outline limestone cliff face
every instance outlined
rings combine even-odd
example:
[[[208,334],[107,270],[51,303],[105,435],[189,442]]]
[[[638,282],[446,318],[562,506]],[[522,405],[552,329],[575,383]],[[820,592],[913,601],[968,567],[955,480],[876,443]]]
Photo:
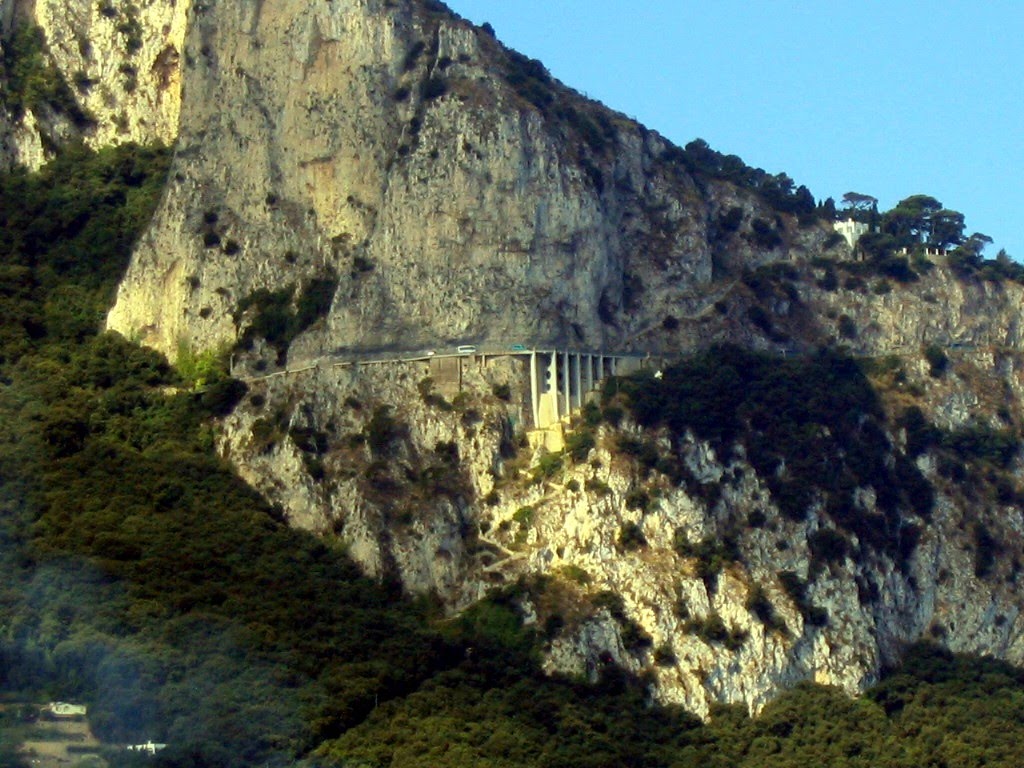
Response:
[[[945,478],[931,452],[916,461],[937,492],[934,512],[917,522],[922,536],[904,563],[885,553],[866,554],[854,536],[847,554],[824,563],[813,551],[814,536],[834,525],[819,506],[799,523],[781,513],[764,477],[739,453],[726,460],[700,440],[690,439],[680,451],[698,485],[680,487],[615,449],[619,434],[649,439],[628,421],[617,430],[602,426],[593,451],[550,472],[544,468],[544,450],[525,447],[516,436],[528,417],[523,369],[513,359],[464,359],[460,376],[442,383],[435,362],[368,366],[323,363],[306,371],[252,379],[249,396],[225,422],[223,448],[251,483],[281,505],[294,523],[340,537],[369,572],[398,578],[413,592],[434,592],[456,610],[498,587],[546,578],[522,598],[526,614],[548,633],[547,664],[553,670],[591,676],[610,660],[651,677],[653,695],[705,715],[716,700],[759,708],[781,689],[808,678],[856,692],[876,678],[882,665],[897,662],[904,644],[928,636],[953,648],[1024,662],[1017,577],[1024,525],[1021,510],[1012,499],[999,501]],[[895,352],[903,374],[885,396],[890,407],[914,401],[946,429],[992,419],[999,407],[1022,408],[1021,355],[975,337],[976,347],[949,347],[949,371],[932,377],[918,345]],[[905,304],[954,284],[953,294],[984,294],[984,286],[956,284],[947,273],[918,286],[871,297],[842,290],[825,294],[838,307],[860,306],[880,330],[904,323],[887,305],[899,299]],[[693,543],[735,537],[737,551],[709,575],[698,556],[679,547],[680,536]],[[999,556],[987,569],[979,567],[978,520],[998,542]],[[874,490],[858,491],[864,514],[877,513]],[[974,332],[969,321],[947,328],[963,336]],[[805,302],[822,300],[817,289],[808,287]],[[890,437],[896,447],[908,438],[897,429]],[[1014,305],[996,301],[988,309],[1008,311]],[[717,312],[722,327],[731,321]]]
[[[907,563],[883,556],[816,563],[808,542],[830,522],[819,508],[797,523],[780,514],[767,483],[741,455],[726,459],[694,437],[681,456],[699,482],[720,489],[716,498],[641,476],[605,426],[589,456],[558,471],[525,441],[530,418],[526,372],[514,358],[464,358],[454,371],[437,360],[354,367],[351,360],[387,351],[441,349],[466,342],[648,350],[667,357],[722,341],[794,354],[839,342],[866,356],[890,356],[885,404],[894,416],[911,403],[942,428],[1019,423],[1023,394],[1019,286],[960,279],[941,264],[912,285],[825,278],[850,250],[832,244],[828,225],[777,212],[751,190],[687,171],[661,137],[549,80],[543,69],[433,4],[407,0],[102,2],[39,0],[1,5],[6,23],[15,15],[34,20],[45,33],[52,59],[95,122],[81,127],[44,108],[0,124],[7,162],[40,163],[52,142],[80,133],[96,145],[131,139],[177,142],[165,198],[137,249],[108,320],[110,327],[166,351],[219,349],[236,343],[258,319],[250,298],[278,291],[293,310],[312,279],[332,288],[328,308],[288,341],[288,372],[269,375],[286,357],[259,338],[235,353],[235,371],[249,379],[250,393],[223,425],[220,446],[226,457],[296,525],[340,538],[368,572],[438,596],[455,611],[498,587],[527,582],[523,608],[547,632],[549,667],[587,675],[609,660],[651,675],[656,696],[705,714],[714,699],[760,706],[779,688],[810,678],[858,691],[907,642],[929,633],[952,647],[1024,661],[1016,581],[1024,522],[1014,495],[973,492],[942,475],[935,453],[924,452],[917,466],[936,487],[936,510]],[[729,523],[759,519],[742,529],[733,558],[711,579],[677,543],[720,539]],[[1006,557],[977,568],[979,518]],[[934,377],[921,350],[933,343],[948,350],[949,371]],[[863,510],[875,510],[874,491],[857,489]],[[894,425],[886,438],[897,447],[908,437]],[[638,489],[656,502],[640,509]]]
[[[42,31],[47,48],[41,60],[62,78],[83,116],[73,120],[60,106],[45,102],[30,105],[21,115],[0,115],[0,141],[4,163],[36,168],[51,157],[56,146],[79,138],[94,148],[131,141],[172,144],[176,136],[181,99],[181,53],[192,0],[2,0],[0,11],[6,48],[10,46],[10,34],[21,25],[33,24]]]
[[[670,303],[710,282],[714,266],[709,234],[724,204],[759,212],[764,205],[734,189],[700,189],[686,172],[660,159],[668,145],[658,136],[597,105],[585,101],[501,49],[490,36],[445,13],[430,13],[417,4],[364,2],[305,3],[271,0],[214,4],[195,14],[186,46],[183,105],[177,155],[168,194],[124,281],[108,323],[172,353],[180,340],[203,348],[234,340],[239,330],[232,315],[239,299],[260,288],[275,289],[331,272],[340,280],[327,320],[298,342],[306,356],[328,349],[434,346],[465,341],[504,340],[619,347],[664,318]],[[564,107],[541,109],[510,84],[518,77]],[[825,235],[794,227],[791,247]],[[761,248],[754,258],[779,257]]]

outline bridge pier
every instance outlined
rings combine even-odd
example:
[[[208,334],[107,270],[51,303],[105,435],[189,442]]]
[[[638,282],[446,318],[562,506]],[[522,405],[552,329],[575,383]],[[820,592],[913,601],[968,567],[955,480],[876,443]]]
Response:
[[[539,395],[538,364],[537,353],[534,349],[530,356],[530,383],[531,397],[532,423],[535,425],[539,424]]]
[[[573,361],[572,380],[574,391],[573,406],[576,410],[582,407],[584,392],[583,393],[582,373],[581,369],[584,356],[578,353],[574,353],[572,357]]]
[[[531,401],[529,412],[536,430],[544,430],[557,424],[583,406],[587,394],[600,387],[602,381],[608,377],[637,370],[642,364],[642,360],[629,357],[553,349],[549,350],[532,350],[529,354],[530,395]]]
[[[539,430],[559,422],[562,414],[559,399],[559,386],[558,353],[554,351],[549,352],[541,351],[533,353],[531,363],[531,393],[534,397],[532,408],[534,416],[534,427]]]
[[[569,375],[569,356],[568,349],[562,353],[562,399],[564,406],[562,416],[567,416],[572,413],[572,386]]]
[[[561,418],[559,398],[559,376],[558,355],[557,351],[553,351],[550,356],[548,380],[548,389],[551,401],[553,422],[558,422]]]

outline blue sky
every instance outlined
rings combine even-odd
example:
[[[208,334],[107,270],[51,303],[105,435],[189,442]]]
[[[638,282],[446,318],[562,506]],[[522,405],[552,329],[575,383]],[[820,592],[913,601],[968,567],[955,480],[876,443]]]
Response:
[[[966,215],[967,234],[978,230],[996,240],[985,252],[992,258],[1001,246],[1019,261],[1024,261],[1024,4],[1024,0],[935,0],[931,2],[862,0],[855,3],[817,3],[788,0],[677,0],[673,2],[576,0],[448,0],[453,10],[477,24],[490,21],[502,42],[544,63],[556,78],[682,144],[699,137],[721,152],[739,155],[747,163],[773,173],[786,172],[820,199],[853,191],[876,196],[883,211],[911,194],[926,193]]]

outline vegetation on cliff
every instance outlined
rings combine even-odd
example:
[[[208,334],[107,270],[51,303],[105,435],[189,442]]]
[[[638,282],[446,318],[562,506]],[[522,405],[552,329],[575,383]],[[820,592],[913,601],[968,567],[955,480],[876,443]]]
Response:
[[[220,375],[194,390],[160,356],[98,329],[103,309],[160,192],[168,153],[131,146],[96,153],[71,152],[39,173],[0,177],[2,304],[0,315],[0,564],[6,577],[0,596],[0,692],[88,701],[93,729],[110,741],[162,740],[170,744],[153,765],[288,765],[304,755],[310,764],[387,766],[442,765],[646,766],[745,765],[1015,765],[1024,677],[1019,671],[996,663],[954,658],[925,646],[860,702],[832,690],[806,685],[784,695],[756,719],[725,707],[706,726],[680,709],[650,707],[645,684],[607,665],[596,684],[549,678],[538,671],[535,631],[523,627],[513,592],[495,596],[454,621],[439,622],[427,602],[410,602],[388,587],[363,579],[341,550],[291,528],[212,453],[211,419],[231,408],[243,388]],[[864,443],[836,464],[805,469],[821,474],[815,483],[789,490],[843,498],[843,478],[892,480],[873,452],[892,448],[862,437],[884,419],[855,363],[832,354],[799,363],[719,349],[719,363],[703,357],[666,373],[671,399],[644,378],[624,383],[621,392],[644,423],[692,428],[723,446],[737,440],[770,469],[785,461],[791,472],[780,483],[803,477],[797,454],[820,452],[830,463],[835,439]],[[777,423],[758,407],[759,398],[781,398],[790,420]],[[131,764],[135,758],[111,751],[113,764]],[[834,438],[806,428],[811,422],[835,431]],[[919,440],[940,439],[917,424]],[[805,379],[828,391],[806,390]],[[897,494],[897,509],[912,502]]]
[[[648,373],[605,382],[605,414],[615,419],[624,406],[641,427],[666,429],[674,442],[674,455],[656,458],[653,468],[679,481],[686,481],[687,470],[678,456],[679,445],[691,434],[709,442],[724,462],[738,449],[766,483],[781,513],[792,520],[804,520],[815,505],[820,506],[838,529],[856,535],[863,558],[876,551],[888,553],[895,561],[903,564],[917,542],[919,524],[932,514],[933,490],[909,457],[886,437],[886,416],[876,393],[855,360],[827,349],[811,357],[782,359],[729,346],[714,347],[666,369],[660,379]],[[847,553],[848,539],[834,534],[822,558],[842,558]],[[877,501],[877,511],[866,510],[858,502],[857,489],[873,488]]]
[[[935,266],[929,255],[944,253],[955,274],[962,279],[978,278],[991,281],[1006,279],[1024,282],[1024,268],[1012,260],[1005,250],[1000,250],[995,259],[985,259],[982,254],[987,245],[993,242],[991,236],[978,232],[966,235],[964,214],[946,207],[934,197],[924,194],[914,194],[900,201],[889,211],[879,212],[875,197],[849,191],[843,198],[843,209],[837,213],[831,198],[824,206],[832,218],[841,216],[865,226],[867,230],[857,239],[856,249],[863,261],[844,264],[849,271],[884,275],[904,283],[915,281]]]
[[[79,128],[90,125],[91,117],[82,110],[64,76],[48,59],[44,32],[33,24],[19,23],[13,29],[8,39],[4,41],[3,54],[0,58],[0,78],[4,83],[4,105],[13,117],[20,118],[27,112],[35,113],[48,109],[57,114],[66,116]]]

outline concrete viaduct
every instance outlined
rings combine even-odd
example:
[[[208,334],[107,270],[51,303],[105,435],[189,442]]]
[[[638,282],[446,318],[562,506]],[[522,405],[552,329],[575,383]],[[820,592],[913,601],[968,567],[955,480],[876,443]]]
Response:
[[[643,366],[645,359],[643,355],[612,354],[601,352],[591,352],[562,349],[538,349],[522,353],[529,356],[530,389],[533,423],[536,429],[544,429],[559,422],[584,404],[586,394],[596,389],[606,377],[632,373]]]
[[[441,382],[446,378],[445,369],[458,365],[460,370],[464,360],[477,359],[480,365],[486,366],[488,359],[499,357],[514,357],[522,360],[529,377],[529,414],[532,419],[531,439],[551,450],[559,450],[563,445],[562,422],[585,404],[587,394],[597,389],[605,378],[618,375],[627,375],[655,362],[648,355],[640,353],[615,353],[553,348],[526,348],[518,345],[503,348],[490,346],[478,348],[463,347],[464,352],[453,354],[437,354],[430,357],[432,375]]]
[[[596,390],[604,379],[610,376],[627,375],[647,366],[661,364],[646,353],[620,353],[553,348],[530,348],[517,344],[508,345],[489,344],[485,345],[464,345],[443,351],[395,352],[390,351],[347,353],[341,351],[312,360],[288,364],[284,370],[239,377],[246,382],[300,374],[322,366],[341,367],[380,365],[414,362],[427,364],[431,375],[443,388],[446,383],[460,387],[462,366],[473,360],[486,367],[489,358],[512,357],[522,360],[529,373],[530,414],[534,431],[558,431],[544,440],[549,443],[558,443],[561,439],[560,428],[562,421],[583,405],[589,392]]]

